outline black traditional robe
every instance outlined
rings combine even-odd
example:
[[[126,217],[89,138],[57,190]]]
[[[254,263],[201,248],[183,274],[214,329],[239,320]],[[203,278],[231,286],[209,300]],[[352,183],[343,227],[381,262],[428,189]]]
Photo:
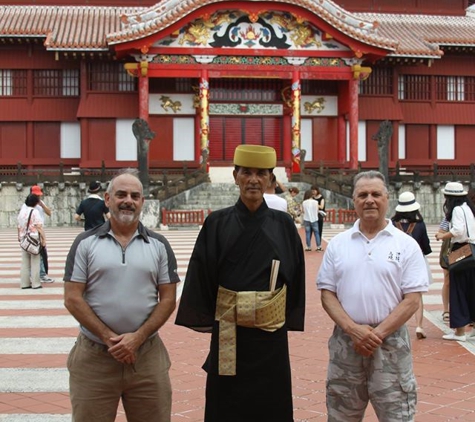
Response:
[[[251,213],[239,199],[235,206],[213,212],[206,220],[196,242],[190,261],[175,324],[181,325],[200,331],[212,331],[210,352],[203,367],[208,374],[207,382],[205,422],[262,422],[266,421],[281,422],[293,421],[292,395],[287,330],[303,331],[305,306],[305,267],[302,243],[292,218],[286,213],[268,208],[265,201],[255,213]],[[269,291],[271,264],[274,259],[280,261],[276,289],[287,284],[286,324],[274,333],[253,328],[237,327],[237,376],[218,376],[218,339],[219,323],[214,320],[218,285],[234,291]]]

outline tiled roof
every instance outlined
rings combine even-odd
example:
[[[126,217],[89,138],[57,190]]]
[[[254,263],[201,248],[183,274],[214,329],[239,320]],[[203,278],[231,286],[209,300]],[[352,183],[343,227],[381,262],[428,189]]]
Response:
[[[45,45],[48,49],[57,50],[83,50],[87,51],[102,50],[108,51],[109,47],[106,39],[107,35],[120,30],[120,16],[129,13],[137,12],[138,8],[100,7],[48,6],[0,6],[0,36],[19,37],[46,37]]]
[[[362,19],[370,20],[375,20],[379,22],[378,33],[382,36],[393,39],[397,39],[399,43],[395,51],[389,56],[433,56],[437,57],[443,54],[440,50],[440,46],[456,45],[459,46],[475,46],[475,18],[466,16],[445,16],[423,15],[385,14],[363,13],[356,13]]]
[[[156,33],[170,26],[200,7],[219,3],[224,4],[223,0],[163,0],[154,6],[134,14],[123,16],[123,27],[120,31],[111,34],[107,37],[109,44],[114,44],[141,39]],[[376,30],[377,24],[373,21],[368,21],[360,18],[342,8],[330,0],[282,0],[278,3],[284,3],[301,7],[314,13],[345,34],[364,43],[387,49],[394,49],[397,43],[394,39],[389,39],[378,35]]]
[[[160,31],[190,14],[195,9],[207,4],[215,3],[219,0],[163,0],[150,8],[103,7],[83,6],[0,6],[0,37],[45,37],[45,46],[52,50],[79,51],[109,51],[111,45],[147,37]],[[443,54],[439,46],[454,45],[475,47],[475,18],[467,16],[444,16],[362,13],[350,14],[329,0],[286,0],[286,3],[302,6],[316,14],[347,35],[364,43],[390,50],[389,56],[439,57]]]

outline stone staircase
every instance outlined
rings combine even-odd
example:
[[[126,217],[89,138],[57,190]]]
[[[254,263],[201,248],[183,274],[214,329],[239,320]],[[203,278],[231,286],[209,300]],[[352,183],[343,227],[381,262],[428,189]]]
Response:
[[[233,205],[234,205],[239,197],[239,189],[237,185],[229,183],[209,183],[204,189],[198,190],[192,190],[186,202],[179,206],[179,209],[186,210],[192,210],[201,209],[214,211],[220,209]]]
[[[227,207],[235,204],[239,197],[239,187],[233,183],[204,183],[181,194],[162,202],[160,207],[164,207],[168,210],[209,210],[213,211]],[[298,198],[301,202],[305,191],[310,186],[305,183],[286,183],[286,187],[297,186],[300,191]]]

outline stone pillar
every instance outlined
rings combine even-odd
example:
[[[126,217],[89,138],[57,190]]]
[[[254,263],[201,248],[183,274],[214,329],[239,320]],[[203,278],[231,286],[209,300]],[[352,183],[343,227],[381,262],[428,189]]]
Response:
[[[142,208],[141,221],[146,227],[153,229],[159,227],[160,223],[160,218],[161,214],[160,207],[160,200],[146,199]]]

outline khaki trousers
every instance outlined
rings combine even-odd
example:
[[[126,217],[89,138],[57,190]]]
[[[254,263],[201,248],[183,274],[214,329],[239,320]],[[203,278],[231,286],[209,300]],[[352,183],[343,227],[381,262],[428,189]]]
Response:
[[[167,350],[158,335],[147,340],[140,348],[134,365],[123,364],[115,360],[107,351],[107,346],[92,341],[82,334],[80,334],[68,357],[67,365],[70,376],[70,398],[72,406],[73,422],[115,422],[119,401],[121,398],[128,422],[171,422],[171,385],[169,375],[170,362]]]
[[[33,255],[21,249],[21,254],[22,262],[21,260],[20,279],[21,279],[20,286],[22,288],[26,288],[31,287],[36,288],[41,287],[40,276],[40,255]]]

